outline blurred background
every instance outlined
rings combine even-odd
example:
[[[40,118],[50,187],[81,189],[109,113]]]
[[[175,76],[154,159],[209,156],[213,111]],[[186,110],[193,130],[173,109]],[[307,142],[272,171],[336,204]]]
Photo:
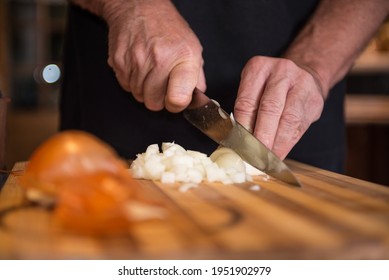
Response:
[[[10,97],[12,101],[7,104],[7,114],[6,121],[4,125],[5,106],[4,97],[0,105],[0,168],[11,169],[15,162],[28,159],[32,151],[43,141],[57,131],[58,115],[57,109],[60,80],[57,70],[61,67],[60,63],[66,16],[66,0],[0,0],[0,90],[3,96]],[[3,143],[5,137],[5,148]]]
[[[3,124],[5,133],[2,132],[1,114],[5,115],[5,106],[0,104],[0,143],[5,137],[5,148],[0,145],[0,164],[3,156],[6,169],[11,169],[15,162],[27,160],[32,152],[39,144],[57,131],[58,117],[58,101],[59,93],[62,46],[65,31],[66,13],[67,5],[66,0],[0,0],[0,90],[3,96],[11,97],[12,102],[8,103],[7,109],[6,120]],[[347,77],[348,87],[348,93],[346,103],[346,112],[348,143],[349,147],[347,163],[347,175],[382,184],[389,185],[389,21],[387,20],[361,56]],[[1,148],[6,152],[1,156]]]

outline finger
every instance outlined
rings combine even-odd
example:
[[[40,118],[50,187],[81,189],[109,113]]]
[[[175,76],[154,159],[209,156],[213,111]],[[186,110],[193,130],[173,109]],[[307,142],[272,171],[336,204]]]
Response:
[[[114,72],[116,79],[121,87],[123,89],[128,92],[131,92],[130,80],[130,76],[128,72],[126,72],[122,71],[122,67],[121,67],[114,63],[112,58],[110,57],[109,56],[108,62]]]
[[[139,69],[131,69],[129,75],[131,92],[133,96],[138,102],[143,103],[144,103],[144,99],[143,90],[145,77],[147,77],[148,71],[144,71],[149,69],[145,69],[141,70]]]
[[[261,60],[255,60],[251,59],[247,64],[243,70],[241,75],[241,79],[235,104],[234,111],[234,115],[235,119],[247,129],[253,131],[256,120],[259,103],[265,86],[265,82],[269,74],[266,68],[261,68],[262,64]]]
[[[284,159],[293,147],[299,140],[311,124],[311,121],[306,109],[305,106],[306,101],[305,94],[298,89],[293,88],[288,92],[288,97],[286,101],[285,106],[280,119],[273,146],[273,152],[282,159]]]
[[[165,99],[165,106],[168,111],[173,112],[180,112],[189,105],[193,91],[198,83],[198,81],[201,69],[200,65],[194,65],[191,63],[182,63],[175,66],[171,71],[169,77],[167,88],[167,93]]]
[[[281,116],[285,106],[286,98],[287,94],[289,90],[289,83],[287,79],[279,78],[278,75],[270,75],[266,83],[266,85],[259,104],[258,112],[256,120],[256,124],[254,130],[254,135],[265,145],[270,149],[272,149],[277,130]]]
[[[154,111],[158,111],[163,109],[165,105],[165,98],[167,87],[168,78],[168,74],[169,70],[167,69],[159,69],[153,68],[148,74],[145,79],[143,85],[143,93],[144,103],[146,107],[150,110]]]
[[[318,89],[313,77],[309,74],[305,74],[301,75],[296,85],[291,88],[288,94],[284,110],[282,115],[280,121],[273,147],[273,151],[281,158],[285,158],[293,147],[301,138],[312,123],[320,118],[324,105],[324,99],[321,90]]]
[[[127,54],[127,60],[129,61],[126,68],[129,72],[131,92],[135,99],[139,102],[144,102],[144,85],[146,77],[147,77],[152,69],[149,60],[148,62],[148,57],[144,50],[144,45],[141,41],[140,43],[136,44],[130,49],[128,49]]]
[[[115,76],[118,82],[122,89],[123,89],[127,92],[132,92],[132,89],[130,83],[130,76],[128,72],[124,72],[119,70],[116,70],[114,67],[113,71],[114,69]]]
[[[137,101],[142,103],[144,102],[143,89],[144,85],[144,81],[150,71],[150,69],[149,68],[145,66],[141,67],[135,62],[131,62],[127,67],[128,75],[130,91],[133,96]]]
[[[201,67],[198,80],[196,87],[197,88],[201,91],[204,92],[206,92],[206,88],[207,88],[206,84],[206,80],[204,71],[202,67]]]
[[[119,47],[114,41],[113,43],[111,39],[109,41],[109,55],[107,61],[108,65],[112,68],[115,74],[117,80],[120,85],[124,90],[129,92],[131,91],[129,71],[126,71],[127,60],[128,60],[126,48],[120,45]]]

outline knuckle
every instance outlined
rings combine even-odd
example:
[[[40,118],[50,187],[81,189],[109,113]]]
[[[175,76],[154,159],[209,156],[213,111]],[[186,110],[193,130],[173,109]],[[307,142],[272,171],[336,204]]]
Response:
[[[297,66],[292,60],[284,58],[282,58],[279,60],[281,65],[286,69],[293,69],[297,68]]]
[[[147,109],[151,110],[152,111],[161,111],[164,107],[164,106],[163,102],[159,102],[151,100],[147,99],[149,100],[145,100],[144,103]]]
[[[266,59],[270,59],[269,58],[262,56],[256,55],[258,56],[254,56],[249,59],[248,64],[251,65],[255,65],[262,64]]]
[[[153,61],[155,67],[165,67],[177,60],[182,61],[192,61],[196,60],[200,66],[203,62],[201,54],[201,50],[197,50],[197,49],[183,42],[173,45],[170,43],[162,42],[159,44],[154,44],[150,51],[150,55]]]
[[[285,112],[284,113],[281,117],[281,121],[283,121],[286,126],[292,128],[296,128],[302,125],[302,118],[301,113],[300,113],[295,110],[289,110]]]
[[[310,123],[307,119],[303,117],[303,114],[294,110],[295,111],[289,111],[284,113],[281,117],[280,122],[282,123],[287,137],[283,137],[288,141],[295,141],[299,139],[309,127]]]
[[[154,66],[159,67],[163,66],[169,56],[169,50],[167,50],[163,47],[154,46],[151,50],[150,55],[151,58],[154,65]]]
[[[183,47],[182,45],[176,53],[179,55],[177,56],[183,59],[181,60],[192,61],[196,61],[197,61],[197,59],[200,66],[203,62],[202,58],[201,53],[200,53],[193,49],[189,46],[188,45],[184,45]]]
[[[146,57],[144,46],[141,44],[137,44],[133,46],[130,56],[131,60],[131,64],[130,66],[138,69],[142,69],[145,66],[146,60],[147,55]]]
[[[247,115],[254,113],[257,109],[257,103],[255,99],[254,98],[246,97],[238,97],[236,101],[234,107],[234,112],[238,114],[242,114]]]
[[[124,68],[125,54],[125,50],[120,48],[115,50],[109,51],[109,60],[114,68]]]
[[[245,68],[244,69],[245,72],[250,71],[257,72],[261,70],[261,66],[265,65],[264,64],[263,57],[261,56],[255,56],[251,58],[250,58],[246,64]]]
[[[278,59],[275,65],[275,70],[274,70],[277,75],[282,76],[282,77],[290,82],[295,81],[298,68],[296,64],[292,61],[288,59],[283,58],[279,58],[281,59]]]
[[[260,105],[260,109],[261,113],[268,115],[274,116],[277,115],[281,115],[281,114],[283,110],[283,104],[276,100],[272,99],[266,99],[262,101]]]
[[[109,60],[111,64],[114,69],[123,69],[124,67],[124,61],[123,57],[124,57],[122,53],[120,52],[115,52],[110,56]]]

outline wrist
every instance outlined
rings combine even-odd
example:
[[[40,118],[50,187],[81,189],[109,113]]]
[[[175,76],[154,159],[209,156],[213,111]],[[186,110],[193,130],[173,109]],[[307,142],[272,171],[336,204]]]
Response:
[[[130,0],[132,1],[124,0],[100,0],[100,15],[107,23],[109,25],[118,18],[122,15],[128,18],[130,17],[134,18],[137,16],[143,16],[147,15],[151,11],[155,12],[156,11],[165,9],[167,3],[169,7],[174,7],[170,0]]]
[[[319,58],[309,54],[308,52],[302,51],[293,52],[295,51],[289,51],[285,54],[284,58],[292,60],[296,65],[310,74],[313,78],[320,92],[324,99],[326,99],[329,91],[332,85],[330,78],[330,74],[328,72],[328,68],[325,66],[329,64],[322,63]]]
[[[100,7],[99,15],[106,21],[108,25],[117,18],[118,18],[120,13],[127,10],[128,5],[132,5],[132,1],[116,0],[101,0],[99,9]]]

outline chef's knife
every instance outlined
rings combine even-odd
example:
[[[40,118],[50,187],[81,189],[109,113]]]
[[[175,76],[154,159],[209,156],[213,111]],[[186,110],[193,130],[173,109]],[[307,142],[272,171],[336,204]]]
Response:
[[[204,93],[195,88],[190,105],[184,110],[183,115],[188,121],[220,145],[230,148],[236,152],[244,161],[261,170],[267,174],[291,185],[296,186],[301,186],[293,174],[283,161],[281,160],[247,130],[241,125],[230,117],[216,102],[208,98]]]

